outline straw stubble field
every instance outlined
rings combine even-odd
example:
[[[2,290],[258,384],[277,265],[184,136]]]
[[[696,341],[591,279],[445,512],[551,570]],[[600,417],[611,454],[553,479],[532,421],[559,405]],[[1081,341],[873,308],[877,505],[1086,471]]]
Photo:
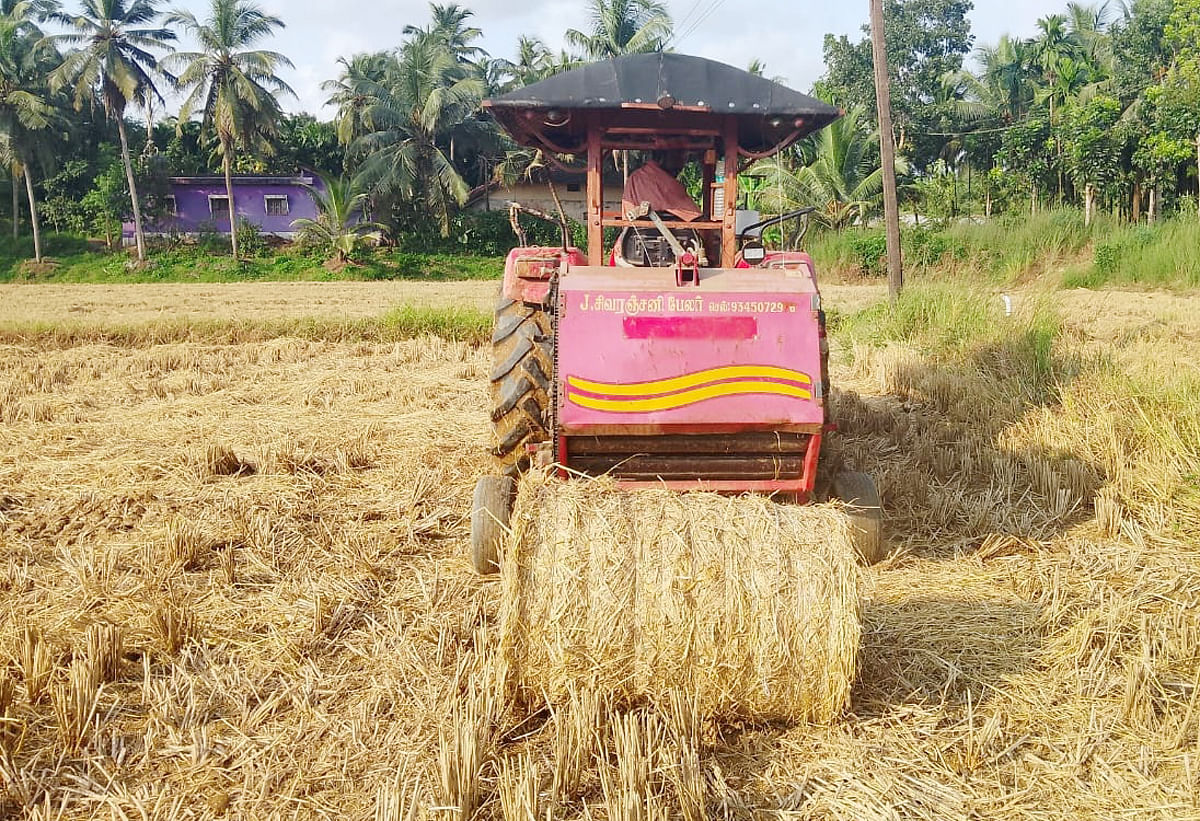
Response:
[[[496,697],[499,584],[474,577],[465,558],[471,484],[487,464],[486,350],[430,337],[389,342],[277,337],[252,342],[103,345],[82,336],[11,338],[0,354],[0,815],[18,818],[611,818],[1200,818],[1200,528],[1197,298],[1055,294],[1065,325],[1046,348],[1034,319],[992,317],[967,340],[914,332],[895,340],[860,334],[850,321],[836,333],[840,458],[880,478],[895,557],[862,573],[862,646],[848,713],[826,724],[700,722],[696,700],[673,692],[651,708],[621,709],[582,684],[550,711],[523,713]],[[94,321],[134,322],[112,307]]]

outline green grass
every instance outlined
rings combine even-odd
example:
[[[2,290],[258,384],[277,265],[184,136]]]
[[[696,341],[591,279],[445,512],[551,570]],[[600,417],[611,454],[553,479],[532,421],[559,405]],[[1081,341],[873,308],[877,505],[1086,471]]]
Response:
[[[906,274],[959,281],[965,277],[994,285],[1008,284],[1052,274],[1065,287],[1150,287],[1179,289],[1200,287],[1200,223],[1194,214],[1180,216],[1151,226],[1123,224],[1104,214],[1085,227],[1081,211],[1070,208],[1045,211],[1035,216],[1005,216],[983,223],[960,223],[945,229],[905,227],[903,234]],[[884,243],[882,229],[855,228],[840,233],[820,232],[812,235],[808,244],[819,271],[852,279],[884,276]]]
[[[902,233],[906,270],[914,274],[971,275],[996,284],[1009,283],[1078,261],[1095,238],[1112,228],[1112,221],[1102,218],[1090,226],[1084,226],[1082,213],[1075,209],[1056,209],[1042,212],[1035,216],[1005,216],[981,223],[959,223],[943,230],[928,224],[918,227],[906,226]],[[827,271],[848,278],[882,276],[884,246],[882,228],[856,228],[841,232],[817,232],[810,237],[808,247],[820,271]]]
[[[43,345],[53,347],[97,343],[135,347],[176,342],[198,342],[208,344],[235,344],[257,342],[283,337],[294,337],[316,341],[343,341],[390,342],[426,336],[432,336],[479,345],[490,339],[493,316],[472,308],[438,308],[410,305],[400,305],[376,317],[351,319],[299,318],[259,320],[224,319],[173,319],[125,325],[53,322],[0,324],[0,344]]]
[[[1047,303],[1028,302],[1018,314],[1006,315],[1002,300],[982,289],[944,281],[917,281],[906,286],[894,308],[884,301],[850,314],[831,316],[829,330],[837,342],[852,350],[857,346],[882,347],[898,342],[916,349],[933,361],[987,373],[1010,382],[1014,389],[1040,401],[1055,393],[1057,381],[1065,375],[1066,363],[1055,360],[1054,348],[1061,331],[1061,321]]]
[[[0,282],[119,283],[367,280],[412,279],[439,281],[497,279],[503,274],[503,258],[459,255],[406,253],[384,248],[372,251],[357,263],[335,272],[327,269],[322,258],[292,247],[265,250],[240,262],[233,262],[225,248],[193,245],[153,249],[147,267],[130,266],[131,256],[125,252],[110,252],[92,246],[84,239],[67,235],[46,235],[43,254],[54,262],[45,270],[30,274],[27,264],[32,255],[32,239],[0,238]]]
[[[1091,263],[1070,268],[1064,275],[1062,283],[1064,287],[1100,288],[1106,286],[1126,286],[1176,288],[1200,288],[1200,223],[1194,215],[1168,220],[1155,226],[1122,226],[1113,228],[1097,238]]]
[[[942,230],[928,225],[903,229],[906,272],[911,276],[959,281],[964,277],[992,284],[1009,284],[1051,274],[1066,287],[1123,286],[1181,288],[1200,288],[1200,222],[1192,215],[1163,221],[1154,226],[1127,226],[1103,215],[1087,228],[1078,209],[1063,208],[1029,215],[1003,216],[984,223],[961,223]],[[147,267],[131,267],[128,252],[108,252],[81,238],[68,235],[47,234],[44,253],[54,261],[46,270],[31,272],[26,263],[32,254],[31,239],[0,238],[0,282],[122,283],[365,280],[406,279],[441,281],[498,279],[504,272],[501,257],[406,252],[385,248],[368,253],[357,263],[337,272],[326,269],[323,258],[293,247],[266,249],[236,264],[221,243],[156,248]],[[852,228],[842,232],[813,231],[806,242],[822,277],[837,276],[851,281],[883,277],[884,240],[881,229]]]
[[[995,295],[957,283],[937,281],[919,281],[906,286],[894,308],[882,301],[851,314],[830,318],[831,331],[847,343],[879,346],[892,342],[903,342],[931,352],[959,351],[980,341],[1011,336],[1015,326],[1033,333],[1042,349],[1048,347],[1059,332],[1059,321],[1045,305],[1035,304],[1020,316],[1006,316],[1003,301]]]

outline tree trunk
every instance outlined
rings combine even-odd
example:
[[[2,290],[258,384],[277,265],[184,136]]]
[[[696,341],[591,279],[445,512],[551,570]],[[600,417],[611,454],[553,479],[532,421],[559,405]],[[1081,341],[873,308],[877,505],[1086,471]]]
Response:
[[[1036,216],[1037,212],[1038,194],[1037,186],[1033,185],[1031,193],[1031,217]]]
[[[36,263],[42,263],[42,256],[40,236],[40,229],[37,211],[35,194],[32,181],[32,176],[27,167],[24,174],[31,218],[31,222],[34,244],[34,259]]]
[[[223,163],[227,197],[228,213],[232,253],[234,260],[240,260],[237,233],[236,214],[232,178],[232,160],[231,156],[233,147],[230,143],[224,146]]]
[[[992,214],[992,196],[990,188],[985,193],[985,201],[984,205],[985,211],[985,218],[990,218]]]
[[[20,199],[19,195],[20,175],[14,171],[12,174],[12,233],[14,241],[19,239],[20,213]]]
[[[1133,186],[1131,206],[1131,219],[1134,224],[1139,223],[1141,218],[1142,191],[1140,182],[1135,182]]]
[[[153,102],[152,95],[149,95],[146,100],[145,108],[146,110],[146,127],[147,139],[143,151],[143,157],[149,157],[158,152],[154,144],[153,127]]]
[[[1155,186],[1150,189],[1148,207],[1148,223],[1153,224],[1157,221],[1158,199],[1158,188]]]
[[[1085,186],[1085,227],[1090,226],[1093,219],[1095,206],[1095,187],[1090,183]]]
[[[874,77],[878,112],[888,268],[889,294],[891,301],[895,302],[903,288],[903,273],[899,219],[895,172],[895,160],[896,148],[892,122],[889,78],[887,64],[882,0],[870,0],[870,14]]]
[[[134,219],[135,238],[139,263],[145,260],[145,240],[143,230],[140,205],[134,178],[128,144],[124,120],[122,116],[117,116],[117,123],[121,146],[122,157],[125,168],[130,194]]]

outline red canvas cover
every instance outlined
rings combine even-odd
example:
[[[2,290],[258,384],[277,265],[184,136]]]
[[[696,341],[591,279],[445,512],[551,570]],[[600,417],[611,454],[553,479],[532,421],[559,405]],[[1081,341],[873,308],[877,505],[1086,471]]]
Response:
[[[684,185],[655,162],[650,161],[630,175],[625,184],[622,200],[622,211],[626,213],[639,207],[642,202],[649,202],[653,211],[660,212],[668,212],[684,221],[694,221],[702,215],[702,211],[690,197]]]

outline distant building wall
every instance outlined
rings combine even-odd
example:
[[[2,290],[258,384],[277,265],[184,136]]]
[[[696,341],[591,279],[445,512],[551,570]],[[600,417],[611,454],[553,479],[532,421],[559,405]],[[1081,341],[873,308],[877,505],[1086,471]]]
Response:
[[[235,177],[233,181],[234,204],[237,217],[256,225],[261,232],[286,237],[294,236],[293,221],[302,218],[315,218],[320,212],[306,185],[320,186],[320,180],[312,177]],[[228,210],[224,208],[227,193],[223,177],[172,177],[169,188],[168,201],[173,203],[175,213],[146,221],[145,229],[148,234],[196,234],[210,232],[229,235],[230,225]],[[131,221],[123,225],[126,239],[133,238],[134,229]]]
[[[470,204],[470,210],[505,210],[508,203],[514,201],[526,206],[555,214],[556,207],[548,185],[544,183],[523,183],[510,187],[501,187],[488,193],[486,197],[481,196]],[[586,185],[581,177],[578,182],[556,182],[556,188],[564,210],[569,218],[581,223],[586,220]],[[604,209],[608,211],[619,211],[623,187],[618,184],[606,183],[604,193]]]

